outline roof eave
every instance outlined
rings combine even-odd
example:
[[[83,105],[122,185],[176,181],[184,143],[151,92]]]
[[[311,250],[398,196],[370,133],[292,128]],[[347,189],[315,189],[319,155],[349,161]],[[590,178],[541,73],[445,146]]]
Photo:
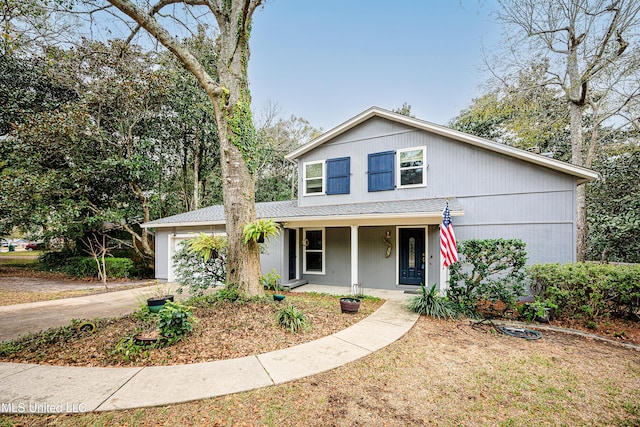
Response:
[[[286,223],[296,221],[322,221],[328,224],[334,222],[354,221],[354,224],[361,220],[378,219],[384,219],[388,220],[414,218],[438,218],[442,216],[442,211],[426,211],[422,212],[398,213],[363,214],[341,215],[325,215],[303,216],[280,217],[272,218],[275,223]],[[200,222],[187,222],[165,223],[153,224],[155,223],[146,223],[140,225],[144,228],[164,228],[195,227],[221,225],[225,225],[224,221],[202,221]],[[463,216],[465,211],[457,210],[450,211],[451,216]]]
[[[139,226],[142,228],[168,228],[181,227],[204,226],[208,226],[223,225],[226,223],[223,221],[200,221],[198,222],[186,222],[164,223],[153,223],[155,222],[144,223]]]

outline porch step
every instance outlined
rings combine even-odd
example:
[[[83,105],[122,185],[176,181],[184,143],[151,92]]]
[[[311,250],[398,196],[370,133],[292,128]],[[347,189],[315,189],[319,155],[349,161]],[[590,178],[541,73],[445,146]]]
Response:
[[[286,290],[291,290],[298,287],[308,284],[308,280],[299,279],[282,285]]]

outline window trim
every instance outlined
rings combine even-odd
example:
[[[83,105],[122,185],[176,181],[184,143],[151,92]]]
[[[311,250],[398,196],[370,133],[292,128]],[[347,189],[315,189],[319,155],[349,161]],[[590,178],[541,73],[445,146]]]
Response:
[[[396,188],[401,189],[411,188],[426,187],[427,183],[426,176],[427,165],[426,160],[426,146],[418,146],[414,147],[400,149],[397,149],[396,154]],[[416,150],[422,150],[422,168],[423,172],[422,176],[423,182],[419,184],[410,184],[402,185],[401,176],[401,172],[404,170],[415,169],[420,168],[415,166],[401,168],[401,153]]]
[[[325,275],[326,267],[326,229],[323,227],[314,227],[312,228],[303,228],[302,236],[304,237],[303,242],[303,274],[316,275]],[[319,229],[322,233],[321,234],[322,248],[320,251],[316,250],[311,250],[308,252],[315,253],[321,253],[322,259],[322,271],[309,271],[307,268],[307,243],[307,239],[306,235],[307,231],[318,231]]]
[[[303,196],[314,196],[325,195],[326,187],[326,171],[325,160],[320,160],[318,161],[311,161],[303,163]],[[308,193],[306,184],[308,180],[313,179],[320,179],[318,178],[307,178],[306,173],[306,169],[308,165],[312,165],[315,164],[322,164],[322,173],[320,178],[322,182],[322,188],[321,192],[313,193]]]

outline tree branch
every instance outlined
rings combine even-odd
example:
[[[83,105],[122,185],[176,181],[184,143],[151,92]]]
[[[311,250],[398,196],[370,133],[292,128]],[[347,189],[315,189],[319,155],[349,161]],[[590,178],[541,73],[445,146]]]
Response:
[[[155,18],[128,0],[107,0],[113,5],[136,22],[154,37],[178,58],[184,64],[187,69],[193,73],[203,88],[211,98],[213,102],[217,102],[217,98],[223,93],[222,89],[218,83],[208,74],[204,68],[192,54],[185,48],[165,29],[159,24]],[[210,2],[203,0],[185,0],[181,3],[187,3],[192,1],[209,5]],[[165,0],[174,3],[178,0]]]

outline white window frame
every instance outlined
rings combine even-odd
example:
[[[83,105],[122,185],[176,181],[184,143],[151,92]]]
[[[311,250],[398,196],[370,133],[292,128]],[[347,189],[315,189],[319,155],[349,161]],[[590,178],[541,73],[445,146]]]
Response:
[[[323,227],[318,227],[314,228],[303,228],[302,234],[303,238],[303,273],[311,275],[324,275],[326,270],[326,229]],[[307,246],[308,244],[306,236],[306,231],[318,231],[319,229],[321,232],[322,246],[322,250],[307,250]],[[307,252],[316,253],[321,253],[322,257],[322,271],[307,271],[307,260],[306,256]]]
[[[325,195],[326,187],[326,168],[324,159],[319,161],[312,161],[303,163],[303,196],[312,196]],[[307,193],[307,186],[306,184],[308,179],[306,173],[306,169],[308,165],[321,164],[322,166],[322,173],[321,177],[322,183],[322,191],[317,193]],[[319,179],[317,178],[308,178],[311,179]]]
[[[398,149],[396,153],[396,188],[403,189],[407,188],[426,187],[427,164],[426,161],[426,146],[418,146],[414,147],[402,149]],[[423,175],[422,173],[423,182],[419,184],[412,184],[402,185],[401,176],[401,171],[404,170],[415,169],[419,167],[414,166],[401,168],[401,153],[416,150],[422,150],[422,165]]]

